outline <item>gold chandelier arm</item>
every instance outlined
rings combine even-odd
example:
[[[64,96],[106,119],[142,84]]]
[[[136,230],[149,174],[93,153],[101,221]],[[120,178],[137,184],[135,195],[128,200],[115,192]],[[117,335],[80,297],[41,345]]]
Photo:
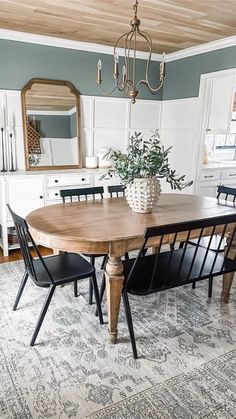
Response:
[[[132,29],[127,35],[125,42],[125,60],[127,68],[127,79],[130,79],[130,48],[131,44],[134,34],[134,30]],[[128,50],[128,55],[127,53]]]
[[[116,50],[118,46],[118,44],[121,40],[121,39],[125,37],[126,39],[132,31],[131,29],[130,31],[120,36],[116,42],[114,46],[114,55],[116,54]]]
[[[145,78],[144,80],[140,80],[137,84],[137,88],[139,84],[146,84],[151,92],[153,94],[157,93],[161,88],[163,86],[164,80],[164,76],[161,80],[161,73],[160,76],[160,83],[157,87],[153,88],[150,83],[149,80],[149,65],[151,60],[152,50],[152,42],[151,38],[149,34],[145,32],[142,32],[138,30],[139,35],[143,37],[147,42],[149,46],[149,56],[147,60],[146,67]]]
[[[98,85],[99,90],[102,94],[106,95],[109,95],[114,92],[118,85],[118,81],[116,81],[113,88],[111,90],[107,91],[107,92],[102,89],[100,85],[99,83]]]
[[[132,87],[132,82],[131,80],[127,80],[124,82],[122,81],[118,82],[117,87],[119,91],[123,91],[126,95],[129,95],[129,91]]]

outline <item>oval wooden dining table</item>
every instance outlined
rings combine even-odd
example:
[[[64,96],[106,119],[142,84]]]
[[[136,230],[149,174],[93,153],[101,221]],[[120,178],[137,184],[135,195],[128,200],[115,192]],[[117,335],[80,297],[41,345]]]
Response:
[[[138,249],[141,245],[145,228],[148,227],[213,217],[235,213],[236,209],[234,206],[226,206],[224,202],[220,203],[216,199],[202,196],[170,193],[172,194],[162,194],[157,206],[152,213],[146,214],[135,213],[130,208],[124,198],[114,198],[59,204],[43,207],[32,212],[26,217],[32,236],[38,244],[51,248],[55,251],[70,251],[74,252],[100,254],[107,253],[109,257],[106,267],[106,286],[108,313],[109,334],[111,343],[117,343],[117,328],[123,280],[123,267],[121,258],[127,252]],[[233,279],[233,273],[224,275],[221,299],[227,303]],[[234,256],[236,252],[236,243],[234,243]]]

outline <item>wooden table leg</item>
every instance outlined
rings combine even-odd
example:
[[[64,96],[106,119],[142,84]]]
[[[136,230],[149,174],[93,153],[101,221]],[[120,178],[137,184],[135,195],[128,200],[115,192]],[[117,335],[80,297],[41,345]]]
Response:
[[[228,303],[231,288],[234,276],[234,272],[232,272],[223,275],[223,282],[221,296],[221,301],[225,303]],[[234,234],[234,237],[231,244],[230,250],[227,256],[230,259],[235,259],[236,255],[236,234]],[[231,236],[230,238],[229,236],[227,240],[228,244],[230,242],[232,235]],[[226,245],[225,250],[225,254],[227,251],[228,246]]]
[[[106,286],[107,300],[108,314],[109,334],[110,342],[114,344],[117,342],[117,326],[119,314],[120,307],[120,303],[122,290],[124,277],[123,274],[123,265],[120,257],[114,257],[110,256],[106,265]]]

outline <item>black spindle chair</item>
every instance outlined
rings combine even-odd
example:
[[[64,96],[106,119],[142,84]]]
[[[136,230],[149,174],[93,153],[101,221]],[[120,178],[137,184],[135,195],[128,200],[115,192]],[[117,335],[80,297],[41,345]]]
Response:
[[[208,292],[210,297],[211,293],[213,278],[222,274],[236,271],[236,259],[232,260],[228,258],[234,236],[236,235],[236,212],[235,214],[207,219],[149,228],[145,230],[143,243],[136,258],[123,261],[125,279],[122,293],[126,317],[133,351],[134,358],[138,358],[128,294],[133,294],[141,297],[150,294],[202,280],[207,279],[211,280]],[[157,253],[154,255],[142,256],[144,250],[148,245],[148,240],[155,238],[155,242],[159,243]],[[229,231],[233,232],[228,244],[228,248],[225,254],[220,253],[220,247],[225,235]],[[211,243],[218,226],[218,232],[220,227],[221,233],[217,251],[210,250]],[[201,247],[200,242],[206,228],[210,232],[210,238],[207,248]],[[186,239],[182,248],[175,249],[175,245],[183,235]],[[173,247],[167,252],[163,246],[171,236]],[[197,233],[198,237],[196,246],[189,246],[188,241],[192,236],[196,236]]]
[[[104,189],[103,187],[87,187],[89,188],[84,188],[70,189],[60,190],[60,195],[63,199],[63,203],[70,202],[72,202],[84,200],[88,201],[89,200],[95,200],[96,198],[103,199]],[[103,260],[101,265],[101,269],[103,270],[105,266],[107,259],[107,254],[89,254],[83,253],[84,256],[89,257],[91,265],[95,267],[95,259],[99,257],[103,257]],[[92,278],[89,282],[89,304],[92,304],[93,300],[93,293]]]
[[[219,202],[221,199],[224,203],[224,205],[231,205],[229,206],[235,205],[236,199],[236,188],[232,188],[223,186],[218,186],[217,191],[217,197],[216,197]],[[213,238],[211,242],[210,249],[214,251],[218,250],[218,245],[221,237],[216,234]],[[207,247],[210,239],[209,235],[201,238],[200,245],[204,247]],[[226,245],[226,239],[224,238],[221,243],[220,250],[222,252],[223,252]],[[197,241],[196,239],[191,239],[193,240],[189,240],[189,244],[196,245]],[[228,198],[232,198],[231,200]]]
[[[216,197],[220,204],[227,205],[231,205],[229,206],[235,205],[236,197],[236,188],[232,188],[223,186],[218,186],[217,189],[217,197]],[[210,246],[210,250],[217,251],[221,237],[217,234],[215,234],[211,241]],[[200,241],[200,245],[206,248],[207,248],[209,243],[210,238],[211,237],[207,236],[206,237],[202,237]],[[226,244],[226,238],[224,237],[220,245],[220,252],[224,252],[224,251]],[[189,240],[189,244],[194,245],[194,247],[197,243],[197,239],[191,239],[193,240]],[[193,281],[192,287],[194,290],[196,285]],[[183,246],[183,243],[181,243],[180,246]]]
[[[109,193],[111,198],[115,197],[119,198],[117,197],[124,197],[125,193],[124,190],[125,192],[125,186],[123,185],[111,185],[107,187],[107,189]]]
[[[32,337],[30,344],[32,347],[34,345],[50,303],[56,288],[57,287],[72,282],[77,285],[77,281],[86,278],[92,278],[92,282],[94,290],[96,303],[100,322],[103,325],[103,319],[99,297],[98,288],[94,267],[80,255],[73,253],[65,253],[43,258],[29,231],[27,223],[25,220],[13,212],[9,205],[7,205],[13,219],[18,237],[22,254],[24,259],[25,269],[24,275],[14,303],[13,310],[14,312],[16,310],[27,281],[29,276],[38,287],[49,288],[48,294],[43,306]],[[33,257],[32,250],[36,253],[36,257]],[[30,242],[31,247],[28,246]]]

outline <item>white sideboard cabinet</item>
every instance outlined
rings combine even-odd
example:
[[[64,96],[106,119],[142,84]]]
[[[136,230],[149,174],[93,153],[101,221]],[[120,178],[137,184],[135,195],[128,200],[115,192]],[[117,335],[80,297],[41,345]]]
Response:
[[[224,166],[223,163],[221,166],[213,168],[209,166],[201,171],[199,180],[196,192],[197,194],[212,197],[216,197],[217,193],[217,186],[222,185],[230,187],[236,188],[236,166],[232,165],[231,167]]]
[[[0,246],[3,250],[4,256],[8,256],[9,250],[20,246],[17,243],[11,244],[9,238],[14,226],[11,216],[7,208],[8,203],[16,213],[24,217],[30,212],[46,205],[51,205],[61,203],[60,190],[65,189],[82,188],[92,186],[104,186],[104,197],[108,197],[107,186],[114,184],[119,184],[118,178],[112,178],[106,177],[103,181],[101,177],[106,171],[97,169],[93,170],[80,169],[75,171],[71,170],[52,172],[21,172],[2,174],[0,176],[0,221],[1,229]]]

